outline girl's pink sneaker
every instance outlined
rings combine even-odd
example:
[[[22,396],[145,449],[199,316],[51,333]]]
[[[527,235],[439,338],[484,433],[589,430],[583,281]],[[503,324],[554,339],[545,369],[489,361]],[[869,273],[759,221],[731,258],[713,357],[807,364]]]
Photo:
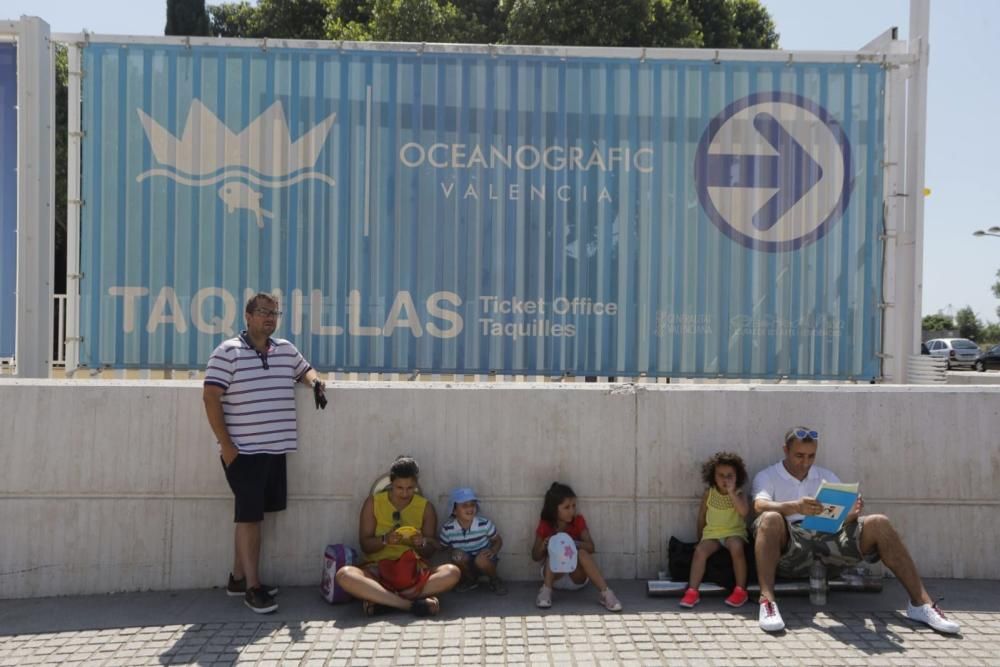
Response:
[[[739,607],[746,603],[749,597],[747,591],[743,588],[739,586],[736,586],[731,593],[725,600],[726,604],[732,607]]]
[[[692,608],[700,602],[700,595],[697,590],[689,587],[682,598],[679,603],[680,606],[686,608]]]

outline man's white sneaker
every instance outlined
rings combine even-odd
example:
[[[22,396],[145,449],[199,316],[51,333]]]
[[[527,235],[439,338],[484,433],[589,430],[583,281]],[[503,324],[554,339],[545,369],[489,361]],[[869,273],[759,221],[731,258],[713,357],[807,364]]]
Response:
[[[774,602],[763,597],[760,602],[759,617],[759,627],[766,632],[777,632],[784,629],[785,625],[777,606]]]
[[[906,613],[908,618],[923,623],[940,632],[950,634],[957,634],[960,630],[960,625],[956,622],[946,617],[944,613],[938,608],[936,604],[927,604],[915,606],[909,600]]]
[[[552,605],[552,589],[544,585],[542,585],[538,593],[536,599],[536,606],[539,608],[550,608]]]

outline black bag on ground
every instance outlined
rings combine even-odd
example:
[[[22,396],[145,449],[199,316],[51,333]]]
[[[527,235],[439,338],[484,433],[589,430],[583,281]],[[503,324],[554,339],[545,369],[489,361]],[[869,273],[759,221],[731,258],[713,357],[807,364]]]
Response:
[[[697,543],[688,543],[671,536],[668,543],[668,569],[670,577],[673,581],[685,581],[689,579],[692,560]],[[733,569],[731,557],[727,549],[720,548],[707,559],[704,581],[714,583],[728,590],[735,586],[735,575]],[[747,544],[744,551],[748,568],[748,583],[756,580],[756,575],[753,550],[752,545]]]

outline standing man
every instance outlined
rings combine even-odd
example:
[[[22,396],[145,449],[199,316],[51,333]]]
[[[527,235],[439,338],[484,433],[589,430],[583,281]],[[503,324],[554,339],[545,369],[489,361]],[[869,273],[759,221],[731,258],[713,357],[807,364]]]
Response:
[[[960,625],[946,616],[931,599],[924,587],[911,556],[887,517],[880,515],[860,516],[864,503],[860,497],[838,533],[825,533],[806,530],[799,525],[805,515],[819,515],[824,506],[814,498],[823,479],[836,483],[841,480],[832,472],[815,464],[819,435],[816,430],[801,426],[789,429],[784,438],[784,459],[758,473],[753,482],[754,509],[758,516],[754,523],[756,565],[760,588],[759,624],[764,631],[777,632],[785,627],[775,601],[774,586],[776,571],[786,577],[806,577],[814,558],[820,558],[825,564],[848,568],[864,561],[872,563],[881,560],[894,574],[910,595],[906,613],[909,618],[926,624],[939,632],[951,634],[959,633]]]
[[[256,613],[270,613],[277,609],[277,588],[261,583],[258,575],[263,513],[285,510],[286,504],[286,453],[296,450],[297,436],[294,388],[296,381],[313,386],[319,405],[326,386],[292,343],[281,338],[271,338],[281,314],[277,300],[269,294],[259,292],[247,302],[245,310],[246,330],[220,344],[213,352],[207,365],[203,396],[208,421],[218,441],[225,475],[235,497],[235,556],[227,587],[227,595],[244,597],[245,604]]]

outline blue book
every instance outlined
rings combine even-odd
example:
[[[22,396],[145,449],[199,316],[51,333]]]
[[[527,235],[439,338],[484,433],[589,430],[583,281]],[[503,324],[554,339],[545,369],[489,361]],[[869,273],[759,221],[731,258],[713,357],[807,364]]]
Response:
[[[824,505],[824,510],[819,514],[805,517],[801,524],[802,528],[817,532],[834,533],[840,530],[844,523],[848,514],[854,506],[859,496],[858,483],[848,484],[834,483],[823,480],[816,495],[815,499]]]

